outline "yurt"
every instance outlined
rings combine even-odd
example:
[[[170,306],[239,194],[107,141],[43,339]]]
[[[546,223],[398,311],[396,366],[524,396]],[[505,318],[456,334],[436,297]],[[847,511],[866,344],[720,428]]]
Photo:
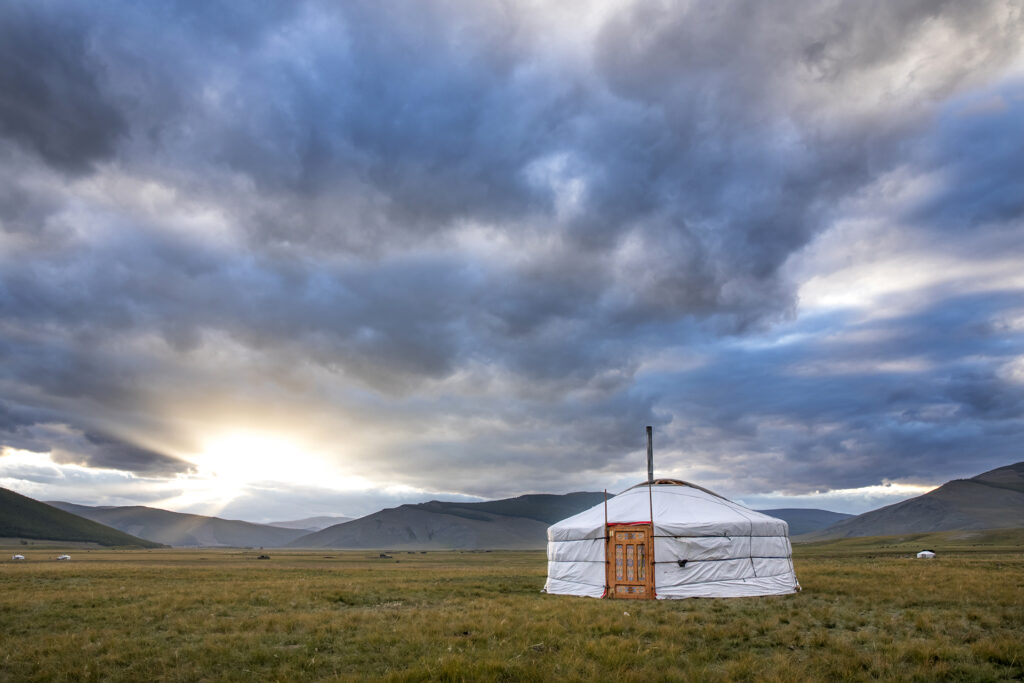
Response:
[[[548,530],[548,575],[545,587],[547,593],[601,598],[652,599],[710,598],[791,594],[800,589],[793,567],[787,522],[747,508],[694,484],[672,479],[654,479],[649,474],[649,481],[635,486],[601,504],[552,525]]]

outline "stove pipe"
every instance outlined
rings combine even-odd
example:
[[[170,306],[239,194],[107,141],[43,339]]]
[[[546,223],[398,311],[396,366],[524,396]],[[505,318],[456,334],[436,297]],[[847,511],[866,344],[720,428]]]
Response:
[[[648,477],[648,484],[653,483],[654,478],[653,475],[653,453],[652,430],[652,426],[646,426],[647,442],[647,455]]]

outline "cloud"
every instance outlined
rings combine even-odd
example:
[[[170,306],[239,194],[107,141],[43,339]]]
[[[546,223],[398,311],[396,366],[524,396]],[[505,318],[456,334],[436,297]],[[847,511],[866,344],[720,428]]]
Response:
[[[6,67],[0,71],[0,132],[5,138],[37,153],[47,162],[65,170],[84,172],[95,162],[114,155],[118,138],[126,132],[126,120],[104,92],[102,68],[90,49],[87,35],[82,30],[82,21],[89,21],[72,6],[48,15],[27,3],[6,4],[0,12],[0,60]]]
[[[678,385],[673,404],[662,405],[679,417],[669,425],[684,453],[670,456],[668,464],[701,469],[743,495],[773,488],[793,494],[865,487],[886,480],[917,484],[938,483],[1012,462],[1018,457],[1016,442],[1024,425],[1020,418],[1022,387],[1004,369],[1016,361],[1023,340],[1019,332],[994,331],[989,323],[1011,304],[1011,297],[967,296],[936,297],[928,308],[899,318],[856,322],[859,312],[850,312],[848,321],[806,319],[774,331],[775,344],[716,346],[701,367],[650,380]],[[745,467],[742,484],[729,480],[729,462]]]
[[[914,220],[949,230],[976,230],[995,227],[1004,229],[1016,227],[1024,214],[1024,162],[1019,151],[1024,145],[1024,133],[1018,123],[1024,112],[1024,80],[1015,79],[997,88],[967,93],[945,105],[940,112],[937,128],[924,152],[925,162],[934,172],[943,176],[944,192],[927,198],[909,214]]]
[[[70,463],[103,469],[114,469],[141,475],[168,476],[191,471],[190,464],[179,459],[102,433],[83,431],[84,427],[73,423],[81,416],[63,416],[55,412],[37,411],[22,405],[0,402],[0,440],[5,448],[48,455],[55,463]]]
[[[189,470],[189,465],[176,458],[128,443],[107,435],[91,433],[85,433],[84,438],[93,448],[92,452],[87,454],[87,464],[91,467],[122,470],[151,476],[158,475],[169,475]]]
[[[374,3],[303,3],[247,8],[228,3],[73,6],[16,2],[4,9],[0,111],[0,379],[11,412],[0,412],[3,443],[90,466],[169,477],[186,471],[215,435],[275,428],[345,471],[424,490],[486,495],[593,487],[629,478],[645,424],[657,425],[666,469],[701,475],[737,493],[858,488],[891,479],[971,474],[970,456],[998,466],[1019,429],[1014,364],[1021,354],[1017,307],[1021,220],[1018,141],[1022,13],[1016,5],[918,2],[869,7],[844,3],[596,4],[570,17],[544,5],[437,2],[393,10]]]

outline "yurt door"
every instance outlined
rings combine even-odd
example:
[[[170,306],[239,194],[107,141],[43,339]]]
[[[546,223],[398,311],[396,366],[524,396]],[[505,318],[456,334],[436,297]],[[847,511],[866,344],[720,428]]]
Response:
[[[652,558],[653,533],[650,524],[631,524],[629,525],[609,525],[608,554],[608,575],[609,597],[624,599],[645,599],[654,597]]]

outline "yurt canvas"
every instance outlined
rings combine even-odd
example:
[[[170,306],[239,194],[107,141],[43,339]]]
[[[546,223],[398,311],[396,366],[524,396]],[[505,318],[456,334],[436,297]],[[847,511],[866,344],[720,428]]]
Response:
[[[583,596],[646,599],[780,595],[799,591],[792,561],[787,522],[747,508],[700,487],[678,480],[661,479],[640,484],[596,506],[555,524],[548,528],[548,576],[545,588],[547,593]]]

